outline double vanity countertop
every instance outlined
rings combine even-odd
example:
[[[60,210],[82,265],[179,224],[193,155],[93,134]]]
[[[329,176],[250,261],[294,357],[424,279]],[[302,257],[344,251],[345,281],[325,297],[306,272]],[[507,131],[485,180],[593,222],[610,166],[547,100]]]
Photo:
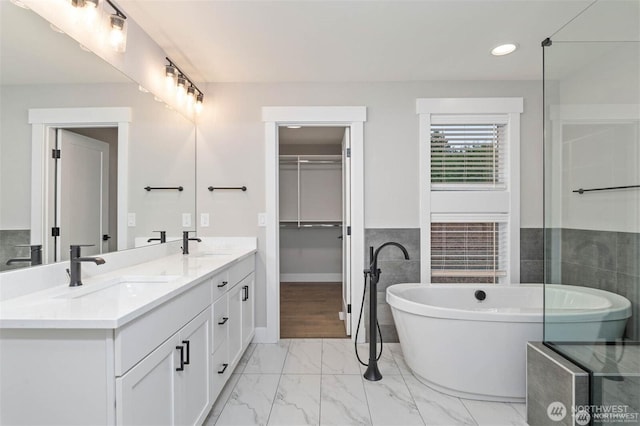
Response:
[[[156,307],[186,291],[222,270],[242,260],[256,252],[255,248],[234,248],[200,251],[187,255],[173,254],[150,261],[122,268],[103,274],[83,279],[83,286],[69,287],[68,282],[18,297],[0,302],[0,328],[9,329],[38,329],[47,328],[70,329],[116,329],[150,311]]]

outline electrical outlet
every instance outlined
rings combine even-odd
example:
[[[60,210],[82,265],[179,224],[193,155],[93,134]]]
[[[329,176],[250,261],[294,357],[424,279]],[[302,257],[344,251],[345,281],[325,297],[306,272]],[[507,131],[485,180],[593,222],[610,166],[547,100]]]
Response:
[[[203,227],[209,227],[210,225],[210,217],[209,213],[201,213],[200,218],[200,226]]]
[[[136,225],[136,213],[128,213],[127,218],[127,226],[130,227],[135,227]]]
[[[266,213],[259,213],[258,216],[258,226],[261,227],[266,227],[267,223],[267,217]]]
[[[182,216],[182,226],[185,227],[190,227],[192,226],[191,215],[190,213],[183,213]]]

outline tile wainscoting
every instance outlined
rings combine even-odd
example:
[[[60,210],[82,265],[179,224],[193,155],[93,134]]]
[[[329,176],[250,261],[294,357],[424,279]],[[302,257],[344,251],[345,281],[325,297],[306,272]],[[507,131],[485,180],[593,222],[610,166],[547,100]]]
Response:
[[[15,247],[18,245],[30,244],[30,232],[29,228],[24,230],[0,230],[0,271],[22,268],[29,266],[29,263],[17,263],[10,265],[6,265],[6,263],[9,259],[18,257],[21,258],[26,258],[30,257],[30,251],[29,247]]]

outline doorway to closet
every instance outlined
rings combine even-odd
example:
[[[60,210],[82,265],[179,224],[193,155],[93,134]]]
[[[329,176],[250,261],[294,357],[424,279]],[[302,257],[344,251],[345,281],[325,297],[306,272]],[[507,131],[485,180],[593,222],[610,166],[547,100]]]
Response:
[[[349,171],[349,128],[344,126],[280,126],[278,134],[279,169],[279,234],[280,272],[280,338],[345,338],[351,333],[347,312],[348,296],[350,292],[349,272],[350,246],[347,236],[349,229],[350,196]]]

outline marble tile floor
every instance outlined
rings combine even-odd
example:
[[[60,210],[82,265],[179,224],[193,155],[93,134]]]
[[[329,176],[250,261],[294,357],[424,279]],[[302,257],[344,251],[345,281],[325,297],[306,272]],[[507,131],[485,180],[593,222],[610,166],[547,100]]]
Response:
[[[352,341],[346,339],[284,339],[276,344],[251,344],[214,405],[205,422],[205,426],[222,425],[414,425],[444,426],[457,425],[527,425],[525,404],[488,402],[462,399],[443,394],[419,382],[412,374],[404,362],[399,343],[385,344],[383,354],[378,363],[383,379],[378,382],[369,382],[362,377],[365,368],[359,364],[354,354]],[[368,346],[359,344],[360,358],[366,362]]]

